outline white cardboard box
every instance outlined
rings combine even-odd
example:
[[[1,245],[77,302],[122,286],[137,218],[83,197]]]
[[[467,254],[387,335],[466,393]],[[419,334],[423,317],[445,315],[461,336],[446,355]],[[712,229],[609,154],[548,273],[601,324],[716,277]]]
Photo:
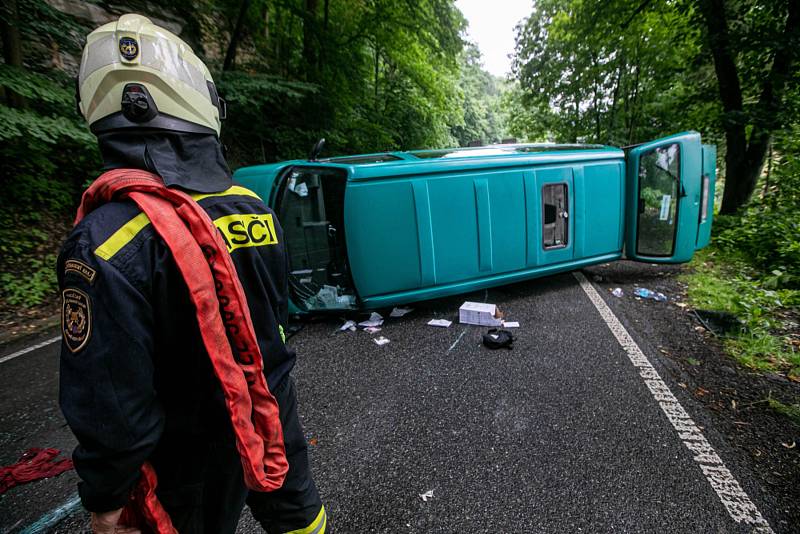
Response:
[[[502,315],[495,304],[468,302],[464,302],[459,311],[459,322],[463,324],[469,324],[485,326],[501,326],[502,322]]]

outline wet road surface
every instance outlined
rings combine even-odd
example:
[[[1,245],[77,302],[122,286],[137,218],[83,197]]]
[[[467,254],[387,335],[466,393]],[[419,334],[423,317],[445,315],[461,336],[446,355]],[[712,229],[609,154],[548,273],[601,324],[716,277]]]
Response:
[[[379,333],[392,341],[379,347],[366,332],[338,332],[341,321],[334,317],[310,323],[289,342],[299,354],[296,370],[300,410],[311,450],[312,466],[328,512],[330,533],[379,532],[753,532],[754,526],[735,522],[611,330],[572,274],[563,275],[416,305],[413,313],[398,319],[388,319]],[[58,344],[53,344],[0,365],[0,461],[10,464],[29,446],[51,446],[70,451],[74,442],[57,408]],[[0,532],[17,532],[74,495],[75,474],[69,474],[13,489],[0,498]],[[738,481],[766,519],[770,519],[769,499],[752,483],[750,474],[733,463],[724,438],[708,426],[700,405],[670,382],[661,357],[620,317],[637,343]],[[513,350],[490,351],[479,344],[487,328],[457,324],[458,308],[465,299],[498,303],[509,321],[520,321]],[[79,510],[48,531],[74,533],[86,527],[86,515]],[[259,532],[251,517],[244,513],[239,532]],[[425,325],[433,317],[455,321],[448,330]],[[419,495],[432,490],[434,498],[423,501]]]

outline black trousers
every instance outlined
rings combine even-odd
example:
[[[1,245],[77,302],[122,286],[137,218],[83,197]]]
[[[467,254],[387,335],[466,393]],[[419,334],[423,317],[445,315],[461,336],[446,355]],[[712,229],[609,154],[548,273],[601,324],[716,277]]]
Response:
[[[305,438],[297,413],[296,389],[293,378],[289,376],[272,392],[278,403],[289,470],[283,486],[276,491],[265,493],[250,491],[244,485],[241,462],[232,439],[178,448],[171,454],[160,453],[153,461],[159,478],[158,496],[180,534],[234,534],[245,502],[256,519],[268,533],[275,534],[300,530],[304,534],[321,534],[325,532],[326,516],[310,470]]]

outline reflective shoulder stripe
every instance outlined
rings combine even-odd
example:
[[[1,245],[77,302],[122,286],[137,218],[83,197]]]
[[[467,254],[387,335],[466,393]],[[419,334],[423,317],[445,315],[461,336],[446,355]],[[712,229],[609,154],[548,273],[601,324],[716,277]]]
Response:
[[[324,506],[322,506],[315,520],[308,526],[304,528],[284,533],[285,534],[324,534],[325,532],[327,519]]]
[[[279,333],[282,341],[285,345],[286,340],[285,333],[284,329],[282,325],[278,325],[279,329]]]
[[[150,223],[148,216],[144,213],[140,213],[126,223],[106,240],[105,242],[95,249],[95,254],[104,260],[108,261],[137,235],[143,228],[147,227]]]
[[[252,197],[261,200],[261,198],[254,192],[242,186],[233,186],[225,191],[217,193],[203,194],[193,194],[192,197],[196,202],[206,198],[224,196],[235,196],[235,195]]]

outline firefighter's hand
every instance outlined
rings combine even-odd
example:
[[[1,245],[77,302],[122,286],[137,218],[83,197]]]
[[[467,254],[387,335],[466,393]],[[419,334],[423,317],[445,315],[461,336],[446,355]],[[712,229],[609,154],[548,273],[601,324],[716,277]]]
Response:
[[[118,522],[122,512],[121,507],[120,509],[102,513],[92,513],[91,520],[92,532],[95,534],[141,534],[140,530],[131,527],[118,526]]]

